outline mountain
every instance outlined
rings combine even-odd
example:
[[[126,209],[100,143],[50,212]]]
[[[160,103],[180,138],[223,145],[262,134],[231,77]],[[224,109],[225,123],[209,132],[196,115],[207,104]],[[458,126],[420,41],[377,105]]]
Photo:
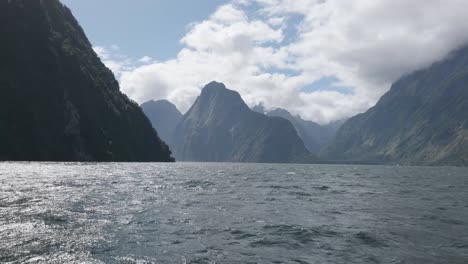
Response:
[[[416,165],[468,165],[468,46],[453,52],[446,58],[425,69],[420,70],[402,78],[391,86],[390,91],[383,96],[376,105],[364,113],[356,116],[347,121],[341,128],[333,141],[322,153],[326,158],[335,160],[380,163],[394,163]]]
[[[261,113],[262,114],[266,114],[267,112],[263,104],[264,103],[259,103],[261,104],[258,104],[252,107],[251,110],[255,112]]]
[[[157,130],[159,135],[164,142],[168,143],[169,147],[173,145],[173,137],[174,131],[178,123],[182,117],[181,113],[174,104],[166,100],[160,100],[158,101],[149,101],[140,105],[143,111],[151,122],[153,127]]]
[[[105,67],[93,50],[84,32],[69,10],[57,0],[0,0],[0,7],[0,59],[0,160],[77,161],[173,161],[169,148],[162,142],[139,106],[119,91],[119,86],[111,71]]]
[[[266,110],[263,104],[257,104],[251,109],[256,112],[265,114],[269,116],[276,117],[281,117],[288,120],[292,123],[301,139],[303,140],[306,147],[311,153],[318,153],[334,136],[344,121],[336,121],[326,125],[321,125],[317,123],[311,121],[305,120],[301,117],[297,115],[293,116],[290,112],[284,109],[280,108],[276,108],[270,111]]]
[[[296,129],[299,135],[304,142],[307,149],[312,153],[318,153],[322,147],[328,143],[332,139],[339,127],[333,123],[331,125],[327,125],[323,126],[311,121],[304,120],[299,116],[294,116],[286,110],[281,108],[277,108],[264,114],[271,116],[281,117],[286,119],[290,121]]]
[[[235,162],[293,162],[309,155],[307,150],[291,123],[283,118],[271,117],[252,111],[244,102],[238,92],[227,89],[222,83],[212,82],[203,88],[201,94],[191,108],[182,118],[175,131],[175,146],[174,151],[177,159],[186,161]]]

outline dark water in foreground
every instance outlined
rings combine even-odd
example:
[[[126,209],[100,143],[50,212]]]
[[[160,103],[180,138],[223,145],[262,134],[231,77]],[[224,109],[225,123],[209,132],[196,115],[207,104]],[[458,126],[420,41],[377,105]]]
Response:
[[[304,165],[206,164],[78,164],[0,163],[0,263],[300,263],[468,263],[468,169],[456,168],[441,168]]]

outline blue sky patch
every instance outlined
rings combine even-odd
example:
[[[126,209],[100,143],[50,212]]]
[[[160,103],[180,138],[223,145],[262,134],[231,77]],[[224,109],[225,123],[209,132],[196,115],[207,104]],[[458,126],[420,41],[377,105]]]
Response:
[[[353,89],[350,87],[345,87],[337,85],[340,81],[339,79],[334,76],[326,76],[328,77],[324,77],[317,81],[311,84],[304,86],[301,90],[306,93],[312,93],[318,91],[335,91],[344,94],[353,94]]]
[[[211,15],[219,6],[228,2],[227,0],[198,0],[194,1],[178,0],[140,0],[136,1],[120,0],[62,0],[63,3],[69,7],[77,18],[93,45],[108,47],[116,44],[121,48],[121,52],[133,58],[138,59],[144,56],[150,56],[158,60],[167,60],[175,57],[182,47],[180,40],[186,33],[188,29],[187,25],[197,21],[202,21]]]

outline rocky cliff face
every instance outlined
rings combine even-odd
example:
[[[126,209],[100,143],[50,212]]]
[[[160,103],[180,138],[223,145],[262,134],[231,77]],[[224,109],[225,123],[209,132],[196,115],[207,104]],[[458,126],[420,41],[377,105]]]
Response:
[[[140,105],[143,111],[149,119],[163,141],[167,143],[173,149],[173,136],[177,125],[182,117],[181,113],[174,104],[166,100],[160,100],[158,101],[149,101]]]
[[[418,71],[402,78],[394,84],[389,92],[382,97],[376,106],[364,113],[352,118],[343,125],[333,142],[322,152],[327,159],[350,161],[380,163],[395,163],[416,165],[468,165],[468,46],[452,53],[445,59],[426,69]]]
[[[301,157],[308,156],[308,152],[291,123],[283,118],[271,117],[252,111],[244,102],[238,93],[228,89],[221,83],[213,82],[206,85],[192,107],[182,118],[176,129],[174,138],[175,146],[174,150],[177,159],[188,161],[219,161],[242,162],[292,162]]]
[[[119,86],[111,71],[104,66],[93,50],[83,31],[69,10],[57,0],[0,0],[0,7],[0,75],[0,160],[96,161],[171,161],[170,152],[166,144],[161,141],[138,105],[131,101],[119,91]]]

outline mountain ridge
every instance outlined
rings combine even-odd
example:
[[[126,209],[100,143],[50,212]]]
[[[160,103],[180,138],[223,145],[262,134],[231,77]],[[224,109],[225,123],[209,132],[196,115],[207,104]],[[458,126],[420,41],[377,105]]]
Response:
[[[289,121],[282,118],[272,118],[253,111],[248,107],[237,92],[227,89],[222,83],[212,82],[204,87],[200,95],[190,109],[183,117],[176,129],[174,140],[175,144],[174,153],[179,160],[194,161],[220,161],[243,162],[291,162],[295,159],[309,154],[302,141]]]
[[[182,113],[178,110],[176,106],[167,100],[151,100],[144,103],[140,106],[145,114],[149,119],[154,129],[158,131],[159,135],[163,141],[167,143],[170,147],[172,149],[174,145],[173,139],[173,135],[176,127],[178,123],[182,117]]]
[[[0,47],[0,107],[0,160],[69,161],[173,161],[169,148],[162,142],[139,106],[120,91],[119,85],[111,71],[105,67],[94,51],[82,28],[69,9],[57,0],[27,1],[0,1],[0,32],[3,37]]]
[[[299,135],[307,148],[311,153],[318,154],[323,147],[331,140],[337,131],[340,125],[334,126],[335,122],[328,125],[321,125],[312,121],[305,120],[301,117],[297,115],[293,116],[290,112],[285,109],[280,108],[276,108],[270,111],[266,111],[265,114],[269,116],[275,116],[284,118],[290,121],[296,129]]]
[[[413,165],[468,165],[468,88],[468,45],[451,53],[444,59],[416,72],[406,75],[392,85],[391,89],[380,99],[376,105],[367,111],[352,118],[343,125],[332,143],[321,153],[323,157],[336,160],[381,163]]]

